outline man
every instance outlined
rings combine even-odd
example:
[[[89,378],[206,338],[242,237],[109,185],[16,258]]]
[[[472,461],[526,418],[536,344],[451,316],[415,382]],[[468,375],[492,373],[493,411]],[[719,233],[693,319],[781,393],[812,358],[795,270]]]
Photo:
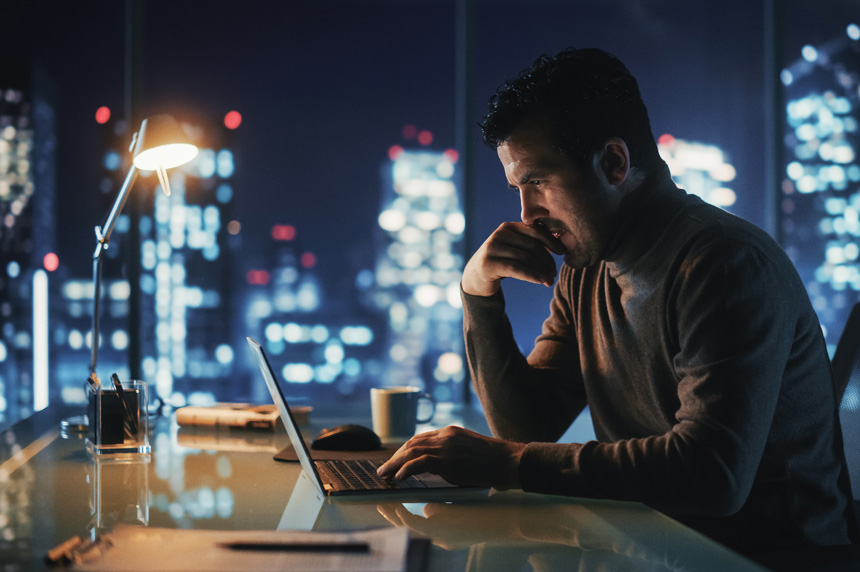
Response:
[[[380,475],[402,477],[427,470],[457,482],[556,494],[644,502],[732,545],[840,544],[856,537],[833,383],[821,329],[799,277],[779,246],[762,231],[676,188],[658,152],[636,81],[620,61],[601,50],[570,50],[553,58],[544,56],[495,93],[482,126],[486,143],[496,149],[510,186],[520,194],[523,221],[503,223],[482,245],[463,270],[462,287],[466,349],[474,384],[495,438],[485,437],[453,426],[413,437],[380,470]],[[501,282],[507,277],[555,287],[549,315],[527,360],[517,349],[505,314]],[[599,441],[580,444],[555,443],[587,403]],[[557,278],[552,253],[565,256]]]

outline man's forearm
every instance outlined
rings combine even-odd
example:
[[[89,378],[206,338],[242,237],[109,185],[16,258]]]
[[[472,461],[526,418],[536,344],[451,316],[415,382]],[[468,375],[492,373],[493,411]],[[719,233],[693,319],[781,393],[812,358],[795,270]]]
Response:
[[[475,390],[480,399],[490,428],[495,436],[505,439],[522,442],[555,440],[565,431],[576,412],[567,411],[571,405],[557,394],[555,384],[547,380],[551,373],[531,367],[516,345],[508,320],[504,312],[504,299],[500,293],[487,298],[475,297],[464,294],[464,333],[467,357]]]

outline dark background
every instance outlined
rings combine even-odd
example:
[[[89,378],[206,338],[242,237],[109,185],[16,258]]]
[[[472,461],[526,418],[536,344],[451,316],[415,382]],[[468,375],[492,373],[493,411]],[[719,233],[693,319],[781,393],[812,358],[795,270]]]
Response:
[[[380,167],[391,144],[418,145],[403,138],[402,129],[407,123],[434,133],[433,149],[442,150],[458,146],[456,84],[457,5],[454,0],[237,2],[148,0],[144,2],[140,111],[144,116],[165,111],[191,122],[219,122],[230,109],[242,112],[243,122],[230,144],[236,158],[235,213],[242,226],[242,264],[253,268],[272,223],[290,223],[318,256],[321,281],[334,280],[345,270],[373,266],[372,234],[380,204]],[[769,73],[798,58],[801,46],[841,34],[856,11],[855,1],[779,2],[775,28],[771,27],[771,2],[740,0],[712,2],[607,0],[479,0],[474,3],[472,97],[466,102],[471,125],[481,116],[491,91],[542,53],[554,53],[568,46],[604,48],[620,57],[638,79],[656,133],[720,146],[737,170],[735,212],[770,231],[773,170],[767,151],[773,128],[766,124]],[[100,178],[105,127],[95,122],[95,109],[106,104],[116,116],[126,114],[125,72],[126,3],[117,1],[57,2],[5,1],[0,20],[0,53],[11,62],[33,59],[45,67],[55,83],[58,125],[57,204],[60,260],[72,276],[89,276],[93,226],[101,222],[105,209],[95,201]],[[517,196],[509,191],[494,152],[477,143],[459,150],[462,158],[471,153],[476,167],[468,225],[468,248],[473,250],[500,221],[519,218]],[[510,309],[520,343],[527,346],[539,330],[551,291],[535,286],[506,284]],[[767,44],[772,33],[778,44]]]

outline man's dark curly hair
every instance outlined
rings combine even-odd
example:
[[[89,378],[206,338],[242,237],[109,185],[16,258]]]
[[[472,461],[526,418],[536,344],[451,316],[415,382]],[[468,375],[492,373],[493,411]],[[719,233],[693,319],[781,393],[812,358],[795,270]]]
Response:
[[[661,161],[652,133],[649,118],[635,79],[622,62],[612,55],[600,49],[580,49],[568,48],[554,57],[543,55],[515,78],[502,85],[490,99],[488,112],[480,124],[485,144],[494,148],[506,141],[523,120],[546,120],[552,131],[553,144],[557,151],[584,168],[609,137],[619,137],[627,143],[632,165],[647,171],[657,168]]]

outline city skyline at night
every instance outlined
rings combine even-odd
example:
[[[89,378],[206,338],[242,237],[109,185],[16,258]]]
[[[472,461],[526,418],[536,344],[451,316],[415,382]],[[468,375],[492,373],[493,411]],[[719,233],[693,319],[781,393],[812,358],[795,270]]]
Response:
[[[135,114],[172,113],[195,134],[203,151],[197,164],[171,175],[176,196],[164,197],[152,177],[139,178],[142,315],[141,375],[177,401],[227,396],[265,399],[264,387],[253,387],[243,336],[305,340],[291,350],[313,357],[278,355],[298,379],[350,372],[363,379],[331,393],[337,400],[377,378],[406,345],[394,343],[393,321],[427,310],[417,300],[448,302],[453,276],[425,283],[412,297],[414,308],[406,312],[380,304],[380,253],[389,252],[392,231],[380,226],[385,219],[391,146],[401,146],[409,154],[457,152],[456,177],[471,171],[470,183],[457,179],[464,230],[457,240],[445,238],[447,263],[457,270],[498,222],[518,219],[520,208],[506,186],[495,152],[480,145],[477,122],[494,87],[538,56],[570,46],[598,45],[618,54],[638,79],[662,150],[670,165],[682,154],[703,161],[675,180],[714,203],[769,230],[785,232],[783,212],[779,229],[768,228],[767,209],[781,189],[768,190],[762,138],[766,136],[764,70],[763,51],[764,13],[742,2],[668,10],[540,1],[523,18],[542,32],[521,34],[509,42],[511,25],[491,3],[477,2],[478,43],[472,89],[465,116],[473,138],[465,141],[455,119],[457,14],[453,1],[414,5],[342,1],[290,10],[272,6],[269,13],[222,4],[145,2],[140,88]],[[3,39],[4,54],[27,54],[25,68],[39,71],[51,113],[25,115],[54,123],[35,165],[54,164],[38,186],[55,189],[22,206],[15,236],[33,242],[23,258],[4,247],[4,281],[3,394],[8,402],[34,404],[38,361],[51,369],[50,398],[74,401],[82,394],[88,358],[93,230],[112,201],[124,172],[130,135],[123,3],[98,2],[71,13],[11,13],[23,24]],[[101,360],[106,372],[128,373],[128,282],[123,279],[125,216],[107,259]],[[432,318],[446,344],[413,346],[423,357],[406,360],[431,387],[448,387],[437,397],[458,399],[467,383],[454,304],[443,319]],[[850,24],[838,9],[813,27],[806,8],[791,5],[778,58],[787,70],[807,45],[821,47],[840,33]],[[539,332],[551,292],[511,283],[509,311],[517,342],[526,347]],[[35,360],[34,307],[28,291],[50,291],[49,343],[71,353]],[[818,300],[831,344],[855,296],[849,287]],[[296,318],[288,300],[299,295],[318,298],[319,307]],[[77,38],[71,29],[95,29],[89,22],[113,22],[102,35]],[[343,329],[361,337],[367,328],[374,333],[368,346],[344,343]],[[250,319],[257,299],[266,299],[274,311],[268,318]],[[618,35],[600,34],[594,22],[616,21]],[[27,79],[0,88],[24,93],[35,85]],[[828,277],[830,287],[851,268],[830,258],[840,269]],[[823,206],[833,220],[846,214],[832,201]],[[847,242],[840,246],[843,258],[854,252]],[[312,398],[311,384],[296,391]],[[371,364],[357,368],[351,358]]]

